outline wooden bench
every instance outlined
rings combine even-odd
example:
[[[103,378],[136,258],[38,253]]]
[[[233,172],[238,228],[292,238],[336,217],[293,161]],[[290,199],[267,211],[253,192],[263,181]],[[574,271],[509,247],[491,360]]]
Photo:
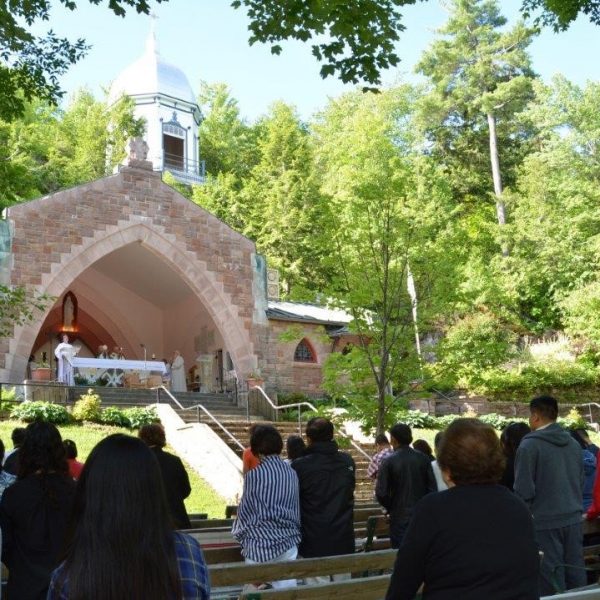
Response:
[[[346,581],[309,585],[300,585],[294,588],[279,590],[254,591],[243,596],[249,599],[270,598],[281,600],[300,598],[323,599],[335,597],[365,600],[379,600],[385,595],[389,582],[389,575],[362,576],[365,572],[388,570],[393,567],[396,554],[395,550],[384,550],[376,552],[303,559],[286,562],[254,564],[237,563],[213,564],[209,566],[212,590],[211,597],[219,597],[219,588],[226,590],[225,595],[229,594],[232,587],[242,588],[246,584],[258,581],[272,581],[334,575],[345,573],[357,574],[359,576]]]

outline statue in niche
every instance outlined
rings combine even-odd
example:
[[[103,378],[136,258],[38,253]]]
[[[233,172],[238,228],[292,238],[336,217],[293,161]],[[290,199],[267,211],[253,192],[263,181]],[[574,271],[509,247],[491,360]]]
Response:
[[[77,319],[77,300],[75,296],[72,292],[68,292],[63,299],[62,312],[62,331],[76,331]]]

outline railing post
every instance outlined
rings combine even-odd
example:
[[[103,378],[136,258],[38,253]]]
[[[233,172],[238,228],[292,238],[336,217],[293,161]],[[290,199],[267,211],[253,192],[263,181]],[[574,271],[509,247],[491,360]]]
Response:
[[[201,422],[200,413],[200,408],[198,407],[196,407],[197,417],[197,422],[199,423]]]
[[[302,435],[301,420],[301,408],[299,404],[298,409],[298,432],[300,436]]]

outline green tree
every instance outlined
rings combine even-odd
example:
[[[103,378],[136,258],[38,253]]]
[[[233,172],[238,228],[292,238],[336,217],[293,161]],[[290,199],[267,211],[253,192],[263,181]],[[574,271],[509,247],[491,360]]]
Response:
[[[201,156],[206,161],[206,170],[209,175],[215,176],[221,173],[233,174],[240,178],[247,176],[258,161],[257,142],[257,128],[249,126],[241,117],[237,100],[232,97],[228,88],[225,84],[221,83],[210,85],[202,82],[199,101],[204,117],[199,130]]]
[[[411,273],[416,291],[421,325],[426,326],[448,296],[438,291],[450,288],[446,284],[453,268],[454,232],[451,227],[452,212],[450,193],[440,172],[429,159],[415,151],[419,141],[414,138],[411,111],[415,95],[410,88],[404,87],[376,95],[349,94],[330,104],[315,127],[319,169],[323,172],[323,192],[329,196],[329,257],[333,274],[328,296],[352,315],[351,330],[360,341],[350,353],[331,357],[337,371],[327,382],[330,392],[351,394],[352,403],[362,418],[381,432],[388,422],[395,400],[390,391],[392,383],[401,388],[419,374],[413,318],[413,298],[407,290]]]
[[[321,259],[324,252],[319,234],[322,225],[323,203],[313,165],[313,151],[308,131],[292,107],[279,101],[272,106],[269,114],[260,124],[261,135],[258,141],[260,160],[253,169],[246,183],[242,194],[250,219],[246,224],[245,232],[256,240],[258,249],[268,257],[269,264],[279,269],[284,293],[287,297],[303,298],[322,287],[325,281]]]
[[[451,0],[449,21],[438,31],[439,37],[424,54],[416,69],[430,81],[430,91],[421,102],[423,126],[433,146],[432,150],[435,157],[448,165],[455,187],[460,197],[470,197],[479,202],[489,194],[489,172],[491,167],[497,221],[502,227],[507,223],[503,178],[512,181],[510,173],[522,157],[525,132],[515,126],[515,115],[520,112],[531,97],[532,72],[527,48],[531,42],[534,32],[520,23],[509,30],[502,30],[506,23],[495,0]]]
[[[520,312],[533,329],[561,328],[564,313],[577,303],[561,304],[570,294],[599,280],[600,262],[600,150],[598,142],[600,138],[600,84],[590,83],[582,88],[569,82],[563,77],[557,77],[550,86],[537,83],[536,98],[528,109],[527,116],[539,131],[536,150],[526,158],[520,170],[515,194],[510,197],[515,219],[511,229],[510,243],[513,249],[511,259],[506,266],[506,284],[517,300]]]
[[[24,114],[26,103],[36,98],[55,105],[64,93],[60,89],[59,78],[73,64],[83,57],[88,48],[83,38],[72,42],[65,38],[59,38],[51,30],[43,37],[35,37],[28,28],[36,21],[48,21],[51,7],[50,0],[14,0],[0,4],[0,57],[2,61],[0,68],[0,119],[10,121]],[[117,15],[124,16],[127,7],[134,7],[138,13],[149,13],[150,6],[147,0],[109,0],[108,7]],[[72,0],[60,0],[61,4],[74,11],[78,5]],[[93,4],[99,4],[101,0],[88,0]]]
[[[536,18],[537,23],[552,27],[556,31],[562,31],[567,29],[570,25],[581,14],[589,17],[590,21],[596,25],[600,25],[600,2],[597,0],[570,0],[566,1],[552,0],[523,0],[522,9],[525,16],[528,17],[539,11]]]
[[[42,310],[52,298],[44,294],[35,294],[31,297],[24,288],[20,287],[15,288],[0,284],[0,337],[10,337],[13,332],[13,328],[31,321],[36,316],[37,312]]]
[[[321,0],[317,2],[301,2],[297,0],[281,0],[274,2],[267,0],[234,0],[231,6],[246,8],[250,21],[250,44],[261,42],[271,44],[271,53],[280,54],[282,50],[280,42],[291,39],[306,42],[312,39],[311,50],[317,60],[324,63],[320,70],[323,78],[337,74],[342,81],[355,83],[364,82],[369,85],[379,85],[381,71],[398,64],[399,60],[395,46],[403,29],[400,10],[403,6],[414,4],[416,0],[355,0],[350,3],[337,0]]]

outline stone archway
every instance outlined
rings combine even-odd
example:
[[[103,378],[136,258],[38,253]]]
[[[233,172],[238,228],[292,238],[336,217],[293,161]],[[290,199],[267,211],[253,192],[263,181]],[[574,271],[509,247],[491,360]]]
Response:
[[[72,248],[59,264],[54,264],[51,272],[42,275],[42,282],[37,290],[59,298],[82,272],[104,256],[132,243],[139,243],[155,254],[158,260],[163,260],[185,281],[209,313],[227,345],[236,369],[241,372],[253,369],[257,362],[249,329],[244,324],[218,276],[208,270],[205,263],[180,247],[175,236],[167,233],[159,227],[143,222],[134,223],[128,222],[96,234],[92,237],[84,239],[80,245]],[[23,377],[29,353],[42,323],[52,308],[48,308],[39,321],[18,328],[10,342],[11,363],[8,369],[10,381],[17,381]]]
[[[133,160],[117,174],[48,196],[9,207],[7,215],[12,233],[11,261],[8,274],[11,284],[60,297],[84,271],[110,254],[132,244],[140,244],[159,261],[164,261],[188,287],[205,309],[227,347],[239,376],[258,367],[268,367],[268,332],[265,273],[258,261],[254,243],[162,182],[160,174],[153,172],[151,163]],[[28,355],[40,327],[51,307],[37,321],[15,329],[12,338],[0,342],[0,381],[19,381],[25,373]]]

